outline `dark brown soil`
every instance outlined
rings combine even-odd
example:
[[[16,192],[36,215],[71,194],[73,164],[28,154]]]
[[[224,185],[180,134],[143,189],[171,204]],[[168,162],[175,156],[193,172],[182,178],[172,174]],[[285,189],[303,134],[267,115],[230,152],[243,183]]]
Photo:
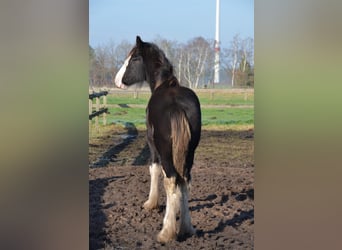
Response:
[[[89,168],[90,249],[253,249],[254,227],[254,161],[253,157],[254,145],[254,130],[238,131],[203,131],[200,144],[196,152],[195,161],[192,172],[192,188],[190,194],[189,205],[193,224],[197,231],[196,235],[165,244],[161,244],[156,241],[156,236],[162,227],[162,222],[165,211],[165,193],[160,181],[161,196],[159,209],[151,211],[144,210],[142,206],[148,197],[150,177],[148,168],[149,162],[149,151],[146,145],[145,131],[137,131],[133,125],[128,125],[125,130],[114,126],[107,132],[103,132],[101,137],[90,139],[89,150]]]

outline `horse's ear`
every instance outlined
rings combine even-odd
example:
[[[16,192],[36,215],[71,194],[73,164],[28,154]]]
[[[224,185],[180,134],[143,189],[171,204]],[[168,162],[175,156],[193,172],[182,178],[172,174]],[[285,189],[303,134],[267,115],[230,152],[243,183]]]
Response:
[[[137,36],[136,39],[136,44],[139,48],[143,43],[143,42],[140,37],[141,36]]]

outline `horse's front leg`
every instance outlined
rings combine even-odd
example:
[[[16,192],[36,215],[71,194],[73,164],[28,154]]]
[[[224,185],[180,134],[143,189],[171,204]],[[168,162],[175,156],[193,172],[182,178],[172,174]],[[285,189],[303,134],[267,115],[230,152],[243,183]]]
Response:
[[[149,196],[148,200],[144,203],[143,207],[146,209],[153,209],[158,207],[158,199],[159,193],[158,188],[159,176],[161,171],[161,167],[160,165],[156,163],[152,163],[152,165],[150,165],[149,169],[151,177],[151,182]]]

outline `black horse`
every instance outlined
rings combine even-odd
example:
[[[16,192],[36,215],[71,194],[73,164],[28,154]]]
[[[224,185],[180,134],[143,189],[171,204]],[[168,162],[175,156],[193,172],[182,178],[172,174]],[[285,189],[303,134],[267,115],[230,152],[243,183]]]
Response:
[[[196,233],[192,226],[188,204],[188,190],[191,178],[191,170],[193,163],[195,150],[199,143],[201,132],[201,113],[199,100],[194,92],[188,88],[181,86],[173,73],[173,67],[163,52],[155,44],[144,42],[137,35],[135,47],[130,52],[122,67],[118,72],[115,78],[115,83],[118,87],[123,88],[127,86],[145,81],[150,85],[152,94],[146,110],[147,116],[147,137],[152,159],[152,163],[150,167],[151,183],[149,198],[144,204],[144,209],[152,209],[158,207],[158,178],[162,170],[164,177],[164,185],[167,197],[166,212],[163,222],[163,227],[157,238],[159,242],[167,242],[176,238],[177,234],[176,225],[176,215],[180,210],[180,224],[178,236],[190,235]]]

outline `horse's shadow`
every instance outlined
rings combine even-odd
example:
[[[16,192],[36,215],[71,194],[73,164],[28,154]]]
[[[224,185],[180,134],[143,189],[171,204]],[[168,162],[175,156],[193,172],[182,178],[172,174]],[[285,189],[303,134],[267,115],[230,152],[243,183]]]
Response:
[[[93,180],[89,180],[89,249],[100,249],[104,247],[104,243],[108,240],[105,233],[105,224],[107,220],[106,216],[103,211],[102,198],[104,194],[105,190],[109,183],[118,179],[124,178],[124,176],[113,176],[115,177],[104,178],[100,178]]]
[[[209,195],[205,198],[201,199],[192,199],[188,202],[205,202],[207,203],[198,204],[189,207],[190,211],[198,211],[204,208],[211,208],[217,205],[221,206],[228,202],[229,200],[234,198],[237,201],[241,202],[249,198],[254,200],[254,189],[252,188],[245,192],[239,193],[232,193],[232,198],[227,195],[222,195],[220,200],[216,198],[218,198],[216,194]],[[215,234],[223,231],[226,227],[230,226],[235,228],[239,226],[245,221],[250,220],[254,223],[253,218],[254,220],[254,208],[246,211],[242,211],[238,214],[235,214],[233,218],[227,220],[221,219],[215,228],[205,231],[201,229],[196,229],[196,237],[202,237],[206,234]],[[181,237],[180,241],[186,240],[186,237]]]
[[[211,202],[217,198],[217,195],[215,194],[211,194],[213,195],[209,195],[205,198],[201,199],[200,198],[194,199],[189,200],[189,203],[194,202],[204,202],[209,201],[206,203],[202,204],[198,204],[194,206],[189,206],[189,210],[191,211],[195,211],[200,210],[204,208],[211,208],[216,204],[213,202]],[[227,195],[227,199],[228,201],[228,197]]]
[[[115,158],[116,160],[118,154],[123,151],[126,147],[136,140],[136,139],[138,135],[138,131],[133,123],[131,123],[127,122],[126,124],[125,122],[125,128],[127,131],[127,135],[126,135],[121,143],[113,146],[103,153],[101,157],[94,163],[89,167],[104,167],[108,165],[111,161],[115,161]]]
[[[144,166],[149,163],[150,157],[150,152],[147,142],[144,147],[140,152],[136,158],[135,158],[133,163],[131,164],[134,166]]]
[[[232,219],[224,220],[222,219],[214,229],[205,231],[200,229],[199,228],[196,232],[196,235],[199,237],[203,237],[205,233],[206,234],[213,234],[224,231],[224,228],[230,226],[235,228],[241,225],[244,221],[249,220],[254,218],[254,209],[251,209],[247,211],[241,211],[240,214],[236,214]]]

